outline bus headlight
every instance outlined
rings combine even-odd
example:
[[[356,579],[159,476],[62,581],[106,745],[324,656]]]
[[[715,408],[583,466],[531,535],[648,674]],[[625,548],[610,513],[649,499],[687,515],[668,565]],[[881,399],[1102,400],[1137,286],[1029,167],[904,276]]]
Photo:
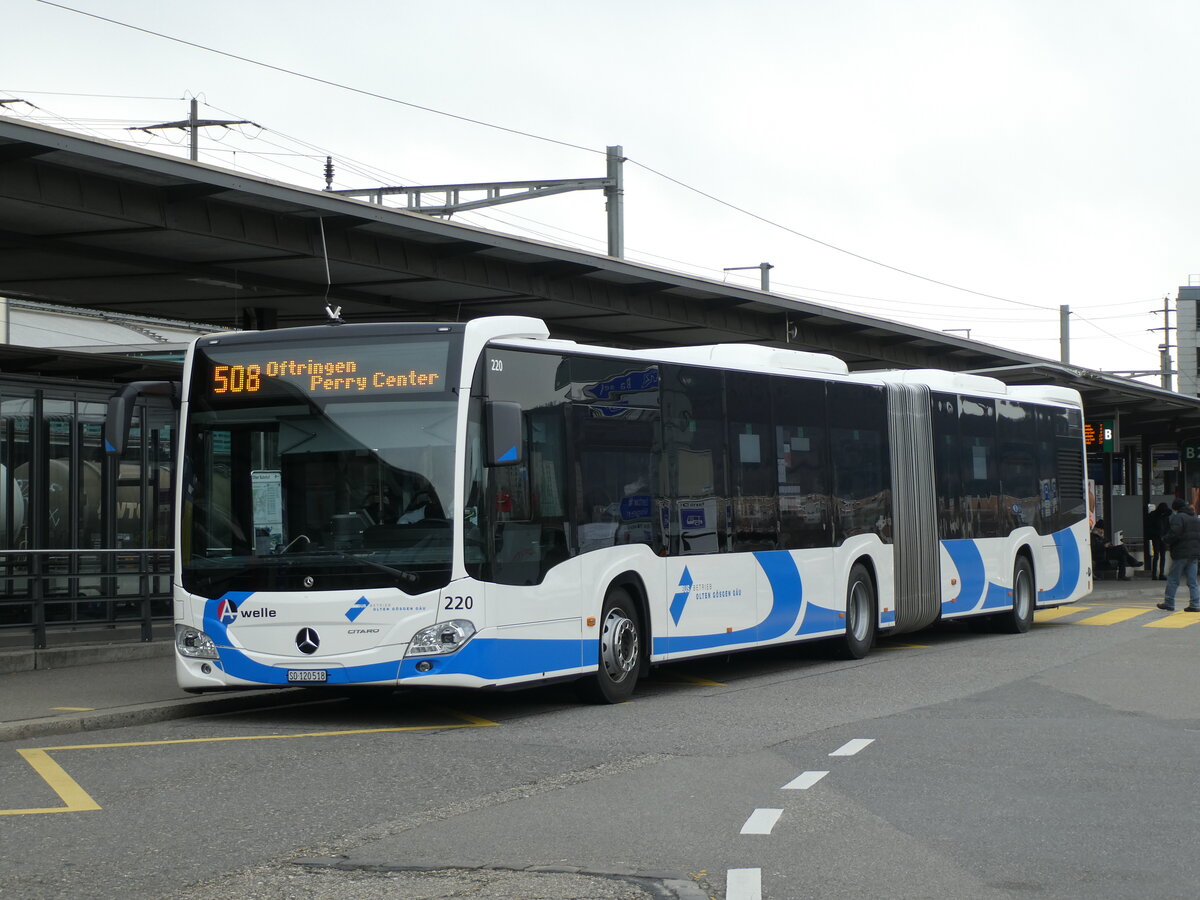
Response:
[[[472,622],[462,619],[454,619],[421,629],[412,637],[405,656],[422,656],[450,654],[460,649],[475,633],[475,628]]]
[[[175,624],[176,647],[183,656],[192,658],[215,659],[219,658],[215,643],[207,634],[200,630],[179,624]]]

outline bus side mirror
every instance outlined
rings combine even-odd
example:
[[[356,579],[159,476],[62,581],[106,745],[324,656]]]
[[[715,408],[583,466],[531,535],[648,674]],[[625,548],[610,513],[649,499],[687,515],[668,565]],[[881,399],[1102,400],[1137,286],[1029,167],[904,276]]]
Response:
[[[138,381],[129,383],[109,399],[104,427],[104,439],[106,453],[120,455],[124,451],[130,430],[134,403],[138,395],[168,396],[174,399],[178,396],[175,382],[159,381]]]
[[[521,408],[519,403],[508,401],[488,401],[485,406],[485,414],[487,434],[487,457],[488,465],[494,467],[516,465],[524,463],[523,425]]]

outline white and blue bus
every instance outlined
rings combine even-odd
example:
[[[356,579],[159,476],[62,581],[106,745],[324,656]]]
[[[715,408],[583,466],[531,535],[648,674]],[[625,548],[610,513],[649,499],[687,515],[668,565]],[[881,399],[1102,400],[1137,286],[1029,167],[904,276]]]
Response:
[[[1029,629],[1035,609],[1074,602],[1091,590],[1082,406],[1077,392],[1058,387],[1010,387],[990,378],[937,371],[856,373],[831,356],[748,344],[628,351],[551,340],[543,321],[522,317],[486,317],[463,324],[344,324],[200,337],[189,350],[183,387],[175,584],[177,670],[180,686],[193,691],[302,684],[498,688],[570,679],[588,699],[612,703],[627,698],[648,668],[667,661],[822,639],[851,659],[864,656],[880,632],[911,632],[941,620],[976,618],[1016,634]]]

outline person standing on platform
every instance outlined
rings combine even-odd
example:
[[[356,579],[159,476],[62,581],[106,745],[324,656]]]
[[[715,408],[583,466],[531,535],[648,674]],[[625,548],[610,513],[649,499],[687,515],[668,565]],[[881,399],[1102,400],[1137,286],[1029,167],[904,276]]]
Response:
[[[1166,580],[1166,548],[1165,539],[1169,526],[1169,522],[1172,512],[1167,503],[1161,501],[1157,506],[1151,507],[1146,522],[1146,537],[1151,553],[1150,559],[1152,580]]]
[[[1197,567],[1200,560],[1200,520],[1184,500],[1178,498],[1172,502],[1173,513],[1169,520],[1169,529],[1166,539],[1167,547],[1171,554],[1172,562],[1166,582],[1164,601],[1157,603],[1158,609],[1175,612],[1175,596],[1181,577],[1186,574],[1189,590],[1190,604],[1185,611],[1200,613],[1200,587],[1197,583]]]

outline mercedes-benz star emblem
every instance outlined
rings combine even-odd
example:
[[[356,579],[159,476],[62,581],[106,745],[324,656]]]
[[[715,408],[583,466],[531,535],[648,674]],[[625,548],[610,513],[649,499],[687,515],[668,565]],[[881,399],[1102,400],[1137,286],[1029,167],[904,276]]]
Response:
[[[297,633],[296,640],[296,645],[301,652],[307,654],[312,654],[318,649],[320,642],[319,636],[314,629],[306,627],[302,629]]]

